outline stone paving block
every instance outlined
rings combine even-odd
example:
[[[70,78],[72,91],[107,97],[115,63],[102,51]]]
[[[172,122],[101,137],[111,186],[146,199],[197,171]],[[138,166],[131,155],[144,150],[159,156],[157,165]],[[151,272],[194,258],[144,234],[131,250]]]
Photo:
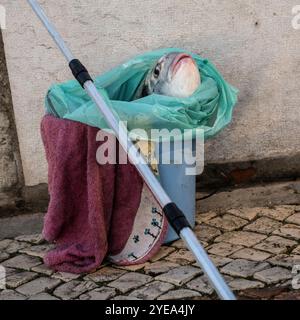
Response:
[[[53,278],[59,279],[63,281],[64,282],[68,282],[72,280],[78,279],[81,275],[79,274],[70,273],[66,272],[57,272],[53,274],[52,277]]]
[[[32,296],[27,300],[32,300],[36,301],[40,300],[41,301],[46,301],[59,300],[58,298],[51,295],[47,293],[41,293],[37,294],[33,296]]]
[[[100,282],[104,282],[113,281],[120,277],[127,272],[124,270],[119,269],[110,267],[104,267],[97,271],[88,275],[83,279],[88,280],[89,280],[93,281],[97,283]]]
[[[56,287],[61,283],[61,281],[57,279],[53,279],[46,277],[40,277],[17,288],[16,290],[20,293],[29,296],[37,295],[36,294],[53,290]]]
[[[299,225],[291,224],[287,224],[283,226],[278,230],[276,230],[272,233],[275,235],[281,236],[293,239],[297,241],[299,241],[300,239],[300,227]]]
[[[299,254],[300,256],[300,245],[296,247],[292,252],[294,254],[298,255]]]
[[[186,245],[181,239],[176,241],[175,241],[169,245],[171,245],[171,246],[176,248],[179,249],[186,249]],[[207,242],[200,239],[199,240],[201,244],[204,248],[208,246],[208,243]]]
[[[256,208],[245,208],[233,209],[227,210],[227,213],[229,213],[240,218],[245,219],[249,221],[251,221],[255,219],[258,215],[261,209],[260,207]]]
[[[166,257],[165,260],[170,261],[170,262],[182,265],[187,265],[196,261],[192,253],[188,250],[184,249],[179,249],[181,250],[178,250]]]
[[[0,263],[8,259],[10,256],[8,253],[4,252],[0,252]]]
[[[224,231],[233,231],[239,229],[244,226],[248,223],[248,221],[239,217],[230,214],[226,214],[222,216],[219,216],[210,220],[207,222],[208,224]]]
[[[265,234],[269,234],[271,233],[282,226],[282,223],[276,220],[266,217],[263,217],[259,218],[250,224],[246,226],[245,226],[243,230],[256,232]]]
[[[274,284],[280,282],[284,280],[287,280],[292,278],[292,274],[290,270],[280,267],[274,267],[269,269],[268,269],[258,272],[257,271],[254,275],[254,278],[258,280],[266,283],[269,285]]]
[[[123,294],[128,292],[129,291],[140,287],[151,281],[153,278],[149,276],[143,274],[132,272],[125,274],[116,280],[108,284],[108,286],[113,287],[120,291]]]
[[[0,252],[6,251],[5,250],[11,243],[13,243],[13,240],[7,239],[3,239],[5,240],[1,240],[0,243]]]
[[[211,254],[209,255],[211,259],[215,265],[217,267],[221,267],[227,264],[232,261],[232,259],[227,257],[218,256],[216,255]]]
[[[55,273],[54,272],[54,271],[44,264],[41,264],[37,266],[32,268],[31,270],[38,273],[50,276]]]
[[[160,275],[155,278],[157,280],[168,282],[178,286],[185,284],[196,276],[202,273],[202,271],[198,268],[191,266],[181,266],[183,267],[176,268],[171,270],[166,273]]]
[[[286,222],[293,224],[295,224],[300,225],[300,213],[295,213],[297,214],[291,215],[288,219],[287,217]]]
[[[253,274],[257,272],[265,269],[269,267],[270,266],[268,263],[264,262],[258,262],[241,259],[238,259],[231,262],[222,268],[221,271],[222,273],[235,277],[247,278],[253,276]]]
[[[242,249],[237,251],[233,253],[230,257],[233,259],[244,259],[254,261],[260,262],[258,261],[264,261],[270,257],[272,256],[272,254],[262,251],[250,248],[244,248]]]
[[[125,300],[123,301],[130,300],[128,301],[135,300],[142,300],[135,297],[122,295],[119,295],[115,297],[110,300],[122,301]]]
[[[255,246],[254,248],[269,252],[275,254],[279,254],[287,252],[292,247],[297,245],[297,242],[282,237],[276,236],[271,236]]]
[[[19,241],[26,242],[37,245],[44,243],[46,241],[43,238],[42,234],[34,234],[32,235],[24,235],[16,237],[15,240]]]
[[[105,287],[101,287],[92,290],[84,294],[79,297],[80,300],[107,300],[113,298],[116,294],[116,290],[113,288]]]
[[[214,242],[225,242],[230,243],[235,245],[239,245],[249,247],[251,247],[256,244],[260,242],[268,236],[252,232],[242,231],[234,231],[232,232],[225,233],[214,240],[216,241]]]
[[[201,295],[199,292],[191,290],[185,289],[179,289],[175,290],[172,290],[165,294],[159,297],[158,296],[158,300],[175,300],[190,299],[196,297],[201,297]]]
[[[206,276],[200,276],[191,281],[186,284],[187,288],[191,289],[192,290],[197,291],[203,294],[207,295],[211,295],[214,291],[214,290],[211,286]]]
[[[133,272],[143,270],[146,265],[146,263],[142,263],[144,264],[133,265],[127,266],[116,266],[116,268],[128,271],[130,272],[131,271]]]
[[[21,250],[22,249],[23,249],[30,246],[31,245],[25,242],[12,241],[7,247],[6,246],[5,252],[10,254],[14,254]]]
[[[47,244],[45,245],[39,245],[33,246],[23,249],[18,252],[23,253],[24,253],[28,255],[38,257],[43,258],[46,253],[50,250],[54,248],[54,245],[51,245]]]
[[[207,242],[209,242],[221,234],[220,230],[217,229],[217,228],[203,224],[200,224],[195,227],[194,231],[196,234],[198,239]]]
[[[279,266],[288,268],[292,269],[295,265],[300,265],[300,255],[292,255],[280,254],[282,255],[278,255],[268,260],[271,264],[275,266]]]
[[[216,243],[208,247],[207,249],[210,254],[218,255],[219,256],[226,257],[239,250],[243,248],[242,246],[229,243],[218,242],[220,243]]]
[[[23,271],[25,272],[20,272],[7,276],[6,280],[6,284],[7,288],[14,289],[34,279],[38,277],[38,274],[37,274],[33,272]]]
[[[96,288],[97,286],[94,282],[90,281],[86,281],[72,280],[61,285],[54,290],[53,295],[58,297],[64,300],[68,300],[75,299],[82,295],[83,294]],[[56,279],[56,281],[61,281],[57,279]]]
[[[26,300],[27,298],[27,297],[13,290],[2,290],[4,291],[0,291],[0,301],[13,300]]]
[[[3,262],[2,264],[4,267],[8,267],[21,269],[25,270],[30,271],[30,269],[38,265],[42,264],[42,262],[39,258],[26,255],[22,254],[24,255],[18,255],[10,259]]]
[[[175,263],[162,260],[154,263],[147,263],[144,269],[144,272],[148,275],[155,276],[169,271],[170,270],[180,266],[180,265]]]
[[[210,212],[202,213],[197,213],[196,216],[195,221],[196,219],[196,224],[200,224],[205,223],[211,219],[217,216],[217,213],[212,211],[208,211]]]
[[[143,300],[153,300],[155,299],[166,292],[167,292],[175,287],[173,285],[169,283],[159,281],[155,281],[148,284],[143,287],[133,291],[130,295],[131,296],[136,297]]]
[[[152,262],[155,262],[164,258],[170,254],[170,253],[174,252],[175,248],[167,246],[162,246],[158,253],[153,257],[149,260]]]
[[[255,281],[244,279],[235,279],[228,284],[232,290],[236,291],[245,290],[249,289],[262,288],[265,286],[264,283],[263,283],[259,281]]]
[[[283,221],[287,218],[294,213],[294,206],[277,206],[273,208],[262,208],[260,215],[275,219],[279,221]]]

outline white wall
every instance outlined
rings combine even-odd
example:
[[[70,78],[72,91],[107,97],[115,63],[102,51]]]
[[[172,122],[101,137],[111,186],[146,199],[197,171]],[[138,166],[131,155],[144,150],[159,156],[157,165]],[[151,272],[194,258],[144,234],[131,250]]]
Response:
[[[232,125],[207,146],[207,159],[212,162],[252,160],[285,155],[292,155],[300,151],[299,143],[300,139],[300,83],[299,79],[300,67],[300,31],[292,28],[292,7],[298,4],[293,0],[251,0],[239,1],[173,0],[129,1],[105,0],[77,0],[59,1],[49,0],[40,2],[76,55],[84,61],[93,74],[98,74],[135,55],[155,48],[173,46],[184,47],[211,59],[223,73],[226,79],[240,89],[240,101],[235,113]],[[48,87],[54,82],[70,79],[71,77],[63,58],[25,1],[1,0],[7,11],[7,29],[3,33],[24,171],[27,186],[46,182],[47,172],[43,149],[39,133],[40,120],[43,114],[43,100]]]

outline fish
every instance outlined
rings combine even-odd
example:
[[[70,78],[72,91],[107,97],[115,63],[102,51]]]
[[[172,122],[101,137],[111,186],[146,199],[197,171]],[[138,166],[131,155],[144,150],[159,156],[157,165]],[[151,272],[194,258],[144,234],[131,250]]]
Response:
[[[152,94],[156,94],[179,98],[185,98],[191,96],[198,88],[201,84],[201,75],[198,66],[192,56],[186,53],[178,52],[171,52],[166,54],[159,59],[146,75],[139,85],[134,95],[133,101]]]

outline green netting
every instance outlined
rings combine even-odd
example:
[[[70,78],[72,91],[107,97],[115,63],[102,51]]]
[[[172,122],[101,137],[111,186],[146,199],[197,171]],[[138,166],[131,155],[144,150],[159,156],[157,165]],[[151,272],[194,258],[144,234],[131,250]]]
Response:
[[[154,129],[166,129],[170,130],[177,129],[203,129],[205,138],[213,137],[231,121],[233,108],[237,101],[238,90],[226,82],[213,64],[197,55],[190,53],[195,60],[201,73],[202,83],[194,94],[187,98],[176,98],[154,94],[131,102],[136,89],[148,71],[162,55],[172,51],[181,52],[187,51],[176,48],[169,48],[151,52],[138,56],[100,76],[95,79],[95,85],[104,98],[107,104],[122,121],[127,121],[129,130],[138,128],[147,130]],[[75,79],[64,83],[51,86],[46,97],[46,106],[47,112],[63,118],[81,122],[102,129],[109,129],[97,106],[92,101]]]

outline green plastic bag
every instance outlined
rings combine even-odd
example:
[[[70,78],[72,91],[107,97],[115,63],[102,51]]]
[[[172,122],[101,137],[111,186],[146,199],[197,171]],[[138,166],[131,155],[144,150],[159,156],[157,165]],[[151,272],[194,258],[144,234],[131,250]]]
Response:
[[[180,129],[182,133],[184,129],[202,129],[206,139],[215,135],[231,121],[233,108],[237,101],[238,90],[226,82],[218,71],[209,61],[191,53],[197,64],[201,73],[202,82],[197,91],[191,96],[187,98],[177,98],[154,94],[145,97],[131,102],[136,89],[148,71],[162,55],[173,51],[180,52],[186,52],[186,50],[175,48],[168,48],[151,52],[138,56],[102,75],[95,79],[95,84],[107,104],[122,121],[127,121],[128,130],[139,128],[148,131],[154,129]],[[109,129],[100,111],[75,79],[64,83],[51,86],[45,100],[47,112],[61,118],[73,120],[103,129]]]

